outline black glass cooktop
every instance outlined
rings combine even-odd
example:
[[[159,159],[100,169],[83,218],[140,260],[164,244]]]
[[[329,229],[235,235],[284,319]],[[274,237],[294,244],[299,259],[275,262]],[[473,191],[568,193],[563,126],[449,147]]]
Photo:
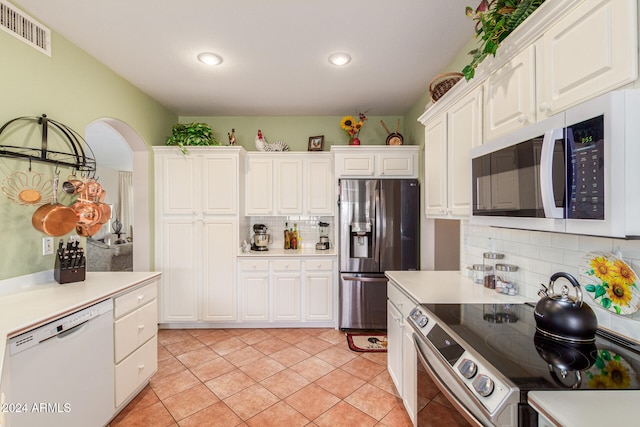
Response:
[[[560,389],[640,389],[640,353],[637,344],[602,331],[598,332],[595,343],[579,344],[551,339],[536,331],[533,312],[534,307],[528,304],[425,304],[422,306],[437,317],[436,323],[444,326],[453,332],[452,337],[466,349],[472,349],[524,392],[535,390]]]

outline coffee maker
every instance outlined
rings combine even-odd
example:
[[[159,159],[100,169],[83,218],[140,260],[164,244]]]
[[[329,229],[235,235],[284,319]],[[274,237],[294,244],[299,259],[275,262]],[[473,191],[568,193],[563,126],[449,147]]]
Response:
[[[254,235],[251,241],[251,250],[256,251],[268,251],[268,245],[270,242],[270,234],[268,234],[268,228],[263,224],[255,224],[253,227]]]
[[[330,245],[329,238],[327,231],[329,224],[324,222],[319,222],[318,224],[320,231],[319,241],[316,245],[316,250],[326,250],[330,249]]]

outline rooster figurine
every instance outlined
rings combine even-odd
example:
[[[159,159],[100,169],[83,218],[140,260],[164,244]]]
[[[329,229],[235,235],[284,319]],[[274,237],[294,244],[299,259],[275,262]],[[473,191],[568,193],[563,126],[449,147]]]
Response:
[[[257,134],[255,141],[255,144],[258,151],[289,151],[289,148],[287,144],[281,141],[277,141],[274,143],[268,143],[262,134],[261,130],[259,128]]]

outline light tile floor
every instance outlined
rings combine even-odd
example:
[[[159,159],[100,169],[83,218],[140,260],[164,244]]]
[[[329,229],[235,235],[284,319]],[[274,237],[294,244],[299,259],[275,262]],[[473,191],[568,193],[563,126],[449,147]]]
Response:
[[[262,427],[335,426],[412,426],[386,368],[386,353],[360,353],[349,350],[344,332],[330,329],[190,329],[186,330],[160,330],[158,336],[158,371],[144,390],[110,423],[110,427],[139,426],[149,427],[182,426],[258,426]]]

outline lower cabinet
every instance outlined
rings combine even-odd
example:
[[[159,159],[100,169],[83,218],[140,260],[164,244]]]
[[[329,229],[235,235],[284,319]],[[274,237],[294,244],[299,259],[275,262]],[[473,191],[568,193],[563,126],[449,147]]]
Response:
[[[128,401],[149,379],[157,370],[157,325],[158,321],[157,300],[157,282],[142,286],[114,298],[114,350],[115,398],[115,408],[119,407]]]
[[[417,392],[417,356],[413,341],[413,328],[406,320],[410,312],[417,304],[406,295],[393,281],[389,281],[387,291],[388,296],[387,307],[387,333],[388,337],[387,358],[388,370],[398,393],[402,399],[406,410],[412,421],[416,424]]]
[[[334,288],[333,259],[310,259],[302,257],[299,258],[248,258],[239,260],[239,279],[241,300],[240,305],[240,322],[275,323],[297,325],[303,323],[333,327],[335,317],[333,312]]]

